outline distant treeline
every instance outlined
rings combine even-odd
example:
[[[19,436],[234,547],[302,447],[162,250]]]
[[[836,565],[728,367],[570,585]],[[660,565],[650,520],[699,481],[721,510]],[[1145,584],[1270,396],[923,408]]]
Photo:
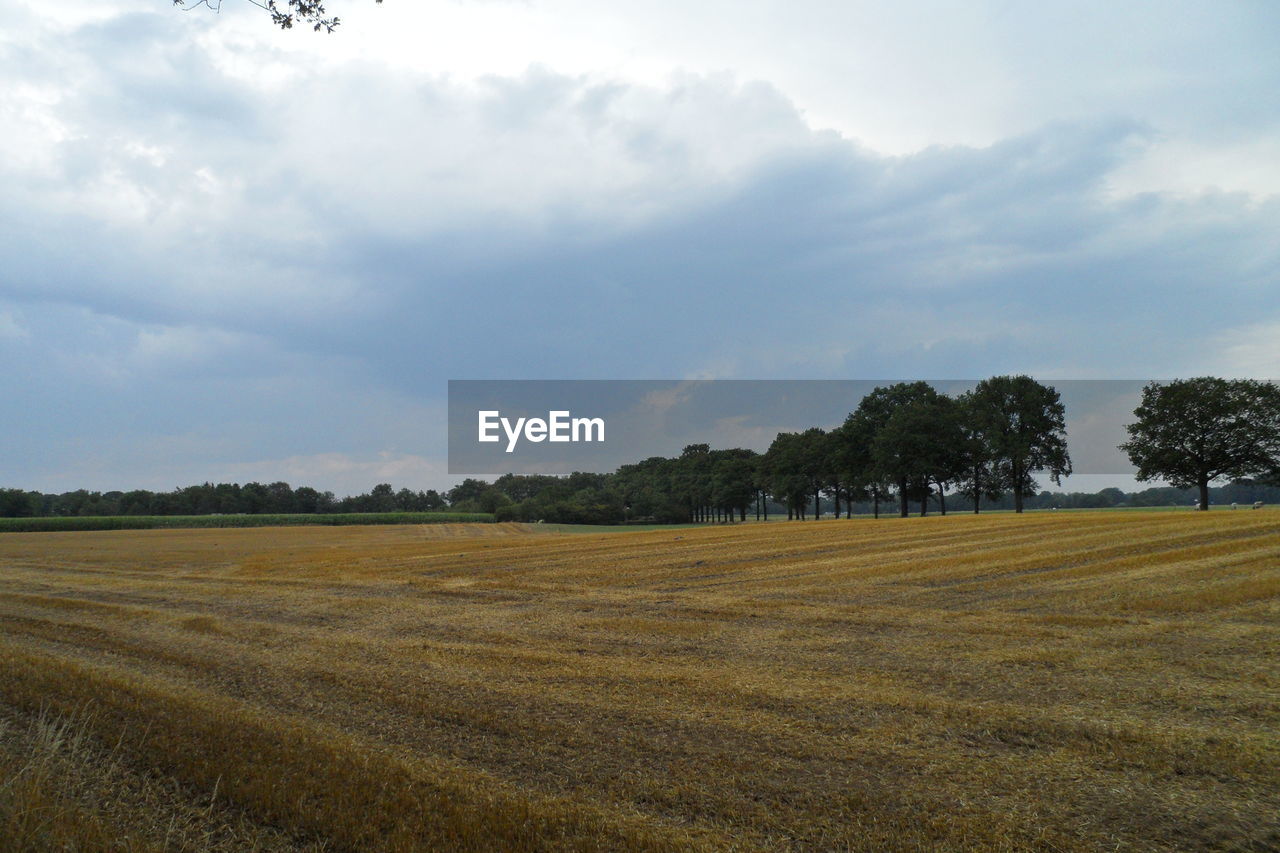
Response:
[[[163,492],[143,490],[98,492],[82,490],[53,494],[15,489],[0,489],[0,517],[186,516],[223,515],[385,513],[398,512],[437,512],[449,509],[449,501],[436,491],[393,490],[389,484],[378,484],[369,493],[337,499],[331,491],[320,491],[306,486],[295,488],[284,482],[265,484],[251,482],[243,485],[206,483]]]
[[[968,499],[975,510],[1010,493],[1014,510],[1020,511],[1038,486],[1032,474],[1043,471],[1055,482],[1072,471],[1066,446],[1065,411],[1057,391],[1026,376],[1002,376],[980,381],[973,390],[957,397],[944,396],[926,382],[904,382],[877,388],[863,398],[840,426],[829,430],[813,427],[800,432],[778,434],[764,455],[748,449],[713,449],[707,444],[688,445],[676,458],[653,457],[621,468],[595,489],[575,491],[573,479],[503,477],[493,484],[489,504],[507,498],[511,504],[491,507],[500,520],[597,521],[638,518],[664,522],[698,522],[745,519],[750,512],[762,517],[782,507],[789,518],[817,517],[824,513],[824,500],[836,516],[867,507],[878,517],[882,502],[896,501],[899,515],[906,516],[913,501],[924,514],[934,501],[945,513],[947,493]]]
[[[1190,504],[1193,495],[1205,510],[1210,502],[1275,502],[1280,494],[1280,389],[1268,383],[1208,377],[1147,385],[1124,446],[1143,480],[1163,478],[1175,486],[1129,494],[1111,488],[1095,494],[1042,492],[1035,475],[1046,475],[1055,485],[1072,472],[1065,426],[1065,409],[1056,390],[1027,376],[995,376],[956,397],[943,395],[926,382],[901,382],[873,389],[838,427],[779,433],[763,455],[747,449],[713,449],[707,444],[688,445],[677,458],[655,457],[625,466],[608,476],[577,474],[562,478],[506,475],[491,485],[469,480],[449,494],[506,520],[615,523],[619,521],[694,522],[742,520],[784,511],[789,519],[869,512],[878,517],[883,502],[893,502],[904,517],[913,503],[922,515],[934,509],[946,513],[948,500],[972,509],[1060,509]],[[1213,480],[1231,480],[1235,485],[1209,490]]]
[[[577,473],[565,476],[507,474],[492,482],[470,478],[442,495],[433,491],[415,492],[382,484],[367,494],[332,501],[332,506],[385,506],[388,493],[397,501],[394,509],[281,513],[271,509],[161,513],[121,512],[120,498],[129,493],[79,491],[55,494],[0,488],[0,531],[20,531],[176,527],[227,527],[311,524],[327,525],[420,523],[455,521],[538,521],[589,524],[620,524],[629,522],[686,523],[693,519],[686,504],[649,484],[637,483],[637,474],[653,475],[655,468],[679,468],[677,459],[667,459],[656,465],[656,460],[612,474]],[[1165,487],[1128,492],[1112,487],[1095,493],[1042,491],[1025,499],[1026,509],[1099,509],[1104,508],[1190,506],[1197,490]],[[1218,505],[1263,503],[1280,504],[1280,487],[1239,482],[1211,489],[1211,500]],[[169,500],[175,495],[212,492],[226,494],[246,490],[252,495],[258,492],[253,483],[242,486],[234,484],[206,484],[153,495],[161,501],[126,506],[185,506]],[[1012,494],[981,501],[982,510],[1013,510]],[[316,490],[274,482],[268,487],[277,497],[288,491],[307,497]],[[762,515],[786,515],[786,506],[768,496],[758,508]],[[842,514],[868,514],[874,511],[870,500],[842,504]],[[828,516],[836,510],[831,494],[822,495],[818,512]],[[933,511],[943,508],[936,493],[928,504]],[[432,510],[418,510],[427,495]]]
[[[1042,491],[1034,475],[1045,474],[1055,483],[1072,471],[1066,443],[1065,412],[1057,391],[1026,376],[996,376],[953,398],[939,393],[926,382],[903,382],[873,389],[839,427],[779,433],[764,454],[743,448],[713,449],[707,444],[688,445],[678,457],[651,457],[608,474],[576,473],[564,476],[506,474],[492,483],[470,478],[444,494],[379,485],[366,494],[338,499],[331,493],[284,483],[206,484],[162,492],[70,492],[57,495],[0,489],[0,517],[170,516],[440,512],[492,514],[497,520],[594,524],[733,521],[784,513],[791,519],[870,512],[877,517],[888,502],[904,517],[913,503],[921,514],[961,502],[971,510],[1134,507],[1188,504],[1278,502],[1280,494],[1280,391],[1267,383],[1207,378],[1148,385],[1126,448],[1144,480],[1166,474],[1168,482],[1197,488],[1153,488],[1130,494],[1114,488],[1091,494]],[[1212,479],[1233,479],[1233,484],[1209,490]],[[1203,447],[1197,458],[1188,448]]]
[[[497,521],[536,521],[595,524],[650,523],[690,523],[696,515],[675,495],[644,485],[633,491],[635,480],[621,472],[609,475],[575,474],[568,477],[507,474],[491,483],[471,478],[449,493],[469,496],[459,504],[465,507],[490,507]],[[1160,487],[1131,492],[1109,487],[1098,492],[1066,492],[1044,490],[1024,498],[1025,510],[1184,507],[1194,505],[1198,490]],[[1247,482],[1236,482],[1210,489],[1212,504],[1225,506],[1234,502],[1247,507],[1257,501],[1280,505],[1280,487]],[[788,516],[786,505],[766,495],[760,504],[751,506],[750,513],[714,511],[706,520],[728,522],[753,517],[800,517],[794,512]],[[838,512],[843,516],[875,513],[874,503],[869,500],[842,501]],[[979,505],[982,511],[1014,510],[1014,496],[1006,494],[994,499],[983,497]],[[928,497],[928,511],[945,511],[954,495],[940,496],[935,492]],[[838,510],[831,494],[824,491],[819,500],[819,515],[829,517]],[[808,506],[804,517],[811,517]]]

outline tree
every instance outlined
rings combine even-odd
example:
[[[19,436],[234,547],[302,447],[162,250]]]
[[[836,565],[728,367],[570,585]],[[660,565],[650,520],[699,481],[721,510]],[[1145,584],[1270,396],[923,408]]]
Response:
[[[867,476],[870,466],[870,440],[859,433],[859,425],[854,422],[852,413],[842,425],[830,431],[828,435],[831,444],[830,455],[833,473],[843,487],[846,497],[846,512],[851,515],[853,499],[858,498],[875,499],[875,513],[878,518],[878,491],[872,488]]]
[[[745,521],[747,509],[755,497],[756,452],[750,450],[736,448],[722,451],[713,451],[712,498],[714,505],[732,521],[734,513],[738,514],[740,520]]]
[[[451,507],[457,509],[460,504],[477,501],[483,493],[489,489],[489,484],[485,481],[472,478],[467,478],[446,493],[446,497]]]
[[[941,511],[945,514],[945,485],[960,476],[963,463],[963,439],[954,401],[929,388],[929,393],[922,392],[915,398],[897,407],[877,434],[872,444],[872,457],[875,466],[887,476],[899,482],[901,488],[921,502],[920,514],[925,516],[933,485],[937,486]]]
[[[813,495],[814,520],[821,520],[821,491],[831,483],[834,478],[831,465],[831,446],[826,432],[819,427],[812,427],[797,435],[796,460],[799,466],[798,473],[802,476],[806,495]]]
[[[41,515],[41,494],[37,492],[29,492],[19,489],[6,488],[0,490],[0,517],[29,517]]]
[[[377,512],[391,512],[396,511],[395,492],[391,484],[387,483],[376,484],[368,496],[368,505],[364,511]]]
[[[886,481],[894,483],[898,492],[901,517],[908,516],[907,502],[913,473],[905,463],[907,457],[897,451],[905,448],[890,447],[887,439],[881,443],[880,451],[876,452],[876,442],[896,412],[915,403],[934,403],[940,395],[927,382],[917,381],[875,388],[860,401],[858,407],[850,414],[841,430],[843,449],[838,455],[844,467],[849,468],[852,482],[871,491],[877,516],[883,485]]]
[[[987,433],[993,424],[981,416],[983,410],[971,391],[960,396],[956,403],[962,437],[961,454],[963,472],[959,478],[958,491],[973,500],[973,513],[978,514],[980,510],[980,503],[983,498],[994,502],[1003,496],[1005,481],[997,464],[993,437]]]
[[[272,23],[283,29],[291,29],[295,23],[311,26],[314,31],[332,32],[339,26],[340,20],[337,16],[327,17],[324,3],[313,0],[287,0],[282,4],[276,0],[247,0],[266,11],[271,17]],[[221,0],[173,0],[173,5],[189,11],[202,5],[217,12],[221,7]],[[375,0],[380,5],[383,0]]]
[[[683,522],[691,519],[689,504],[678,491],[676,484],[678,460],[655,456],[634,464],[622,466],[615,475],[616,486],[622,499],[625,513],[629,513],[631,517],[644,518],[664,522]]]
[[[972,392],[973,410],[970,415],[978,419],[978,429],[989,439],[992,456],[1013,490],[1015,512],[1022,513],[1025,493],[1034,493],[1033,471],[1048,471],[1053,482],[1060,483],[1061,476],[1072,473],[1066,442],[1065,410],[1055,389],[1037,382],[1027,375],[993,377],[979,382]]]
[[[1138,420],[1126,427],[1131,439],[1120,446],[1138,469],[1137,480],[1164,479],[1179,488],[1199,488],[1199,510],[1209,509],[1209,483],[1220,478],[1240,479],[1250,477],[1272,478],[1280,474],[1280,388],[1271,383],[1253,380],[1229,380],[1212,377],[1148,384],[1134,413]]]
[[[708,521],[710,515],[712,459],[709,443],[686,445],[677,461],[677,471],[675,485],[686,501],[693,521],[698,522]]]
[[[769,493],[788,507],[788,520],[803,519],[809,484],[805,471],[806,464],[805,441],[801,434],[784,432],[777,435],[764,456],[762,464]]]

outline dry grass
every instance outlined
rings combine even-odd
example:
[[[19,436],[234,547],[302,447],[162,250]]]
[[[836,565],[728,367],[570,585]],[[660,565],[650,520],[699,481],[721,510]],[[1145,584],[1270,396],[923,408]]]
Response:
[[[66,534],[11,534],[0,538],[0,706],[11,720],[0,734],[0,839],[19,836],[11,814],[62,814],[60,831],[26,831],[30,849],[623,850],[1280,849],[1280,513],[1107,513],[842,521],[564,536],[516,525],[120,531]],[[41,729],[71,722],[78,746],[54,751],[60,772],[39,774],[21,763]]]

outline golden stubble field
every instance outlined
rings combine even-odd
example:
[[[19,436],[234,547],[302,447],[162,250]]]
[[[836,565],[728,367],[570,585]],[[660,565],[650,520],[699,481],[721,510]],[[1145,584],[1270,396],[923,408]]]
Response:
[[[0,836],[3,849],[466,850],[952,850],[1280,850],[1280,512],[1062,513],[787,523],[599,534],[557,534],[517,525],[120,531],[0,536]]]

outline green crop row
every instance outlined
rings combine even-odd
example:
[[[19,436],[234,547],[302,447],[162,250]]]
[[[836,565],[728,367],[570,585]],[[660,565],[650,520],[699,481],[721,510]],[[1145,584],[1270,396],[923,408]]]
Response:
[[[323,525],[330,526],[451,523],[492,523],[494,515],[486,513],[426,512],[386,512],[378,513],[293,514],[247,514],[180,516],[107,516],[0,518],[0,532],[41,532],[169,528],[206,528]]]

